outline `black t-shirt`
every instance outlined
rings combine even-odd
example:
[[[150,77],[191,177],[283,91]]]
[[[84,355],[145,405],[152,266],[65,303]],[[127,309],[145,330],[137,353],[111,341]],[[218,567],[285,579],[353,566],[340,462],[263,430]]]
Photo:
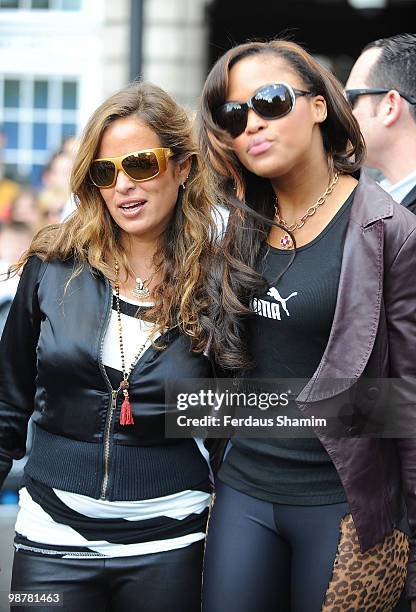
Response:
[[[297,249],[294,261],[276,284],[275,280],[288,263],[293,253],[268,246],[260,258],[257,268],[269,282],[269,290],[263,295],[253,298],[251,306],[255,314],[247,320],[248,347],[255,364],[254,368],[244,373],[243,377],[252,379],[287,378],[308,379],[312,377],[324,353],[332,325],[336,304],[343,249],[353,195],[351,195],[326,227],[313,241]],[[326,451],[311,428],[307,434],[311,437],[293,438],[286,437],[262,439],[233,438],[232,447],[219,473],[219,478],[234,488],[258,498],[277,503],[304,505],[317,505],[345,501],[345,494],[337,472]],[[283,414],[300,419],[302,414],[294,401],[290,401]],[[295,386],[294,398],[299,390]]]

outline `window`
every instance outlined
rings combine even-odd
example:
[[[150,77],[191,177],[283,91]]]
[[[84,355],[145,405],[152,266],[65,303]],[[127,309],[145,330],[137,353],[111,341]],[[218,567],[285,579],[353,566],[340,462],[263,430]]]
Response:
[[[33,123],[33,136],[32,141],[33,149],[38,150],[47,150],[47,123]]]
[[[3,127],[5,138],[5,149],[18,149],[18,122],[4,122]]]
[[[20,93],[20,82],[17,80],[12,80],[6,79],[4,82],[4,100],[3,105],[7,108],[19,107]]]
[[[6,9],[43,10],[53,10],[76,11],[80,11],[82,3],[81,0],[0,0],[0,9]]]
[[[6,174],[16,173],[23,179],[34,181],[34,185],[39,185],[43,169],[53,153],[58,151],[65,137],[78,135],[78,112],[79,84],[76,78],[49,77],[41,76],[19,78],[9,75],[5,77],[0,74],[0,125],[5,137],[3,156]]]
[[[42,181],[42,176],[44,168],[44,166],[35,164],[32,167],[29,179],[32,185],[40,185]]]
[[[76,125],[74,124],[69,124],[67,123],[62,125],[62,140],[72,136],[75,136],[77,131],[76,129]]]
[[[61,5],[62,10],[68,10],[79,11],[81,8],[81,1],[79,0],[62,0]]]
[[[19,7],[19,3],[18,0],[0,0],[0,8],[7,9],[12,9],[17,8]]]
[[[62,107],[66,109],[72,110],[77,108],[77,83],[72,81],[72,82],[65,81],[63,84],[62,98],[63,102]]]
[[[31,8],[34,9],[49,9],[49,0],[32,0],[31,4]]]
[[[41,80],[34,80],[34,108],[41,109],[46,109],[48,106],[48,82]]]

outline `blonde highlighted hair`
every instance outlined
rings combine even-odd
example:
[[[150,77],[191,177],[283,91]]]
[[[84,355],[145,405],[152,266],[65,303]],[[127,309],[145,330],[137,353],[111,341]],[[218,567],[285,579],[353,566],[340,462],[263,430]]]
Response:
[[[178,163],[190,157],[191,163],[186,190],[179,189],[178,198],[170,224],[160,241],[153,261],[161,282],[153,290],[154,306],[146,316],[155,323],[156,332],[178,325],[180,330],[191,337],[194,350],[202,350],[207,339],[201,325],[201,318],[205,316],[207,305],[205,286],[206,271],[210,263],[215,236],[212,202],[209,196],[205,171],[194,141],[192,125],[185,111],[164,91],[155,85],[144,82],[133,82],[104,102],[92,115],[83,133],[71,175],[71,189],[76,201],[76,210],[62,224],[49,226],[37,233],[29,249],[10,271],[17,272],[33,254],[45,260],[74,258],[74,270],[67,284],[87,265],[114,281],[114,257],[121,261],[127,271],[129,266],[121,241],[121,232],[110,215],[98,188],[93,185],[89,177],[90,164],[96,156],[104,130],[117,119],[128,117],[139,119],[157,134],[163,147],[169,147],[174,154],[169,163]]]

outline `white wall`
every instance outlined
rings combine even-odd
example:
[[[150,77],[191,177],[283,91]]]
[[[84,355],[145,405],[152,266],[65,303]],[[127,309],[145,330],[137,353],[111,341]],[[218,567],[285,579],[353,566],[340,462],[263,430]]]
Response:
[[[152,81],[165,89],[176,98],[178,102],[184,104],[190,108],[196,108],[205,77],[207,60],[206,54],[207,26],[205,19],[205,9],[211,0],[144,0],[143,23],[143,75],[145,79]]]

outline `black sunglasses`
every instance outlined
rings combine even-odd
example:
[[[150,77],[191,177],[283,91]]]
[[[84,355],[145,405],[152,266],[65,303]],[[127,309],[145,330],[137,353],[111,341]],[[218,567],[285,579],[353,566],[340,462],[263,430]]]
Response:
[[[248,110],[251,109],[262,118],[267,119],[277,119],[285,116],[295,107],[296,97],[311,95],[315,95],[311,92],[292,88],[290,85],[283,83],[265,85],[258,89],[250,99],[243,103],[231,101],[224,104],[217,109],[214,113],[214,119],[218,126],[229,133],[232,138],[236,138],[243,133],[247,125]]]
[[[345,90],[345,95],[348,102],[352,109],[353,107],[354,109],[358,96],[369,95],[385,94],[392,90],[392,88],[362,88],[360,89],[351,89]],[[404,99],[411,104],[416,104],[416,98],[402,92],[398,90],[394,90]]]

